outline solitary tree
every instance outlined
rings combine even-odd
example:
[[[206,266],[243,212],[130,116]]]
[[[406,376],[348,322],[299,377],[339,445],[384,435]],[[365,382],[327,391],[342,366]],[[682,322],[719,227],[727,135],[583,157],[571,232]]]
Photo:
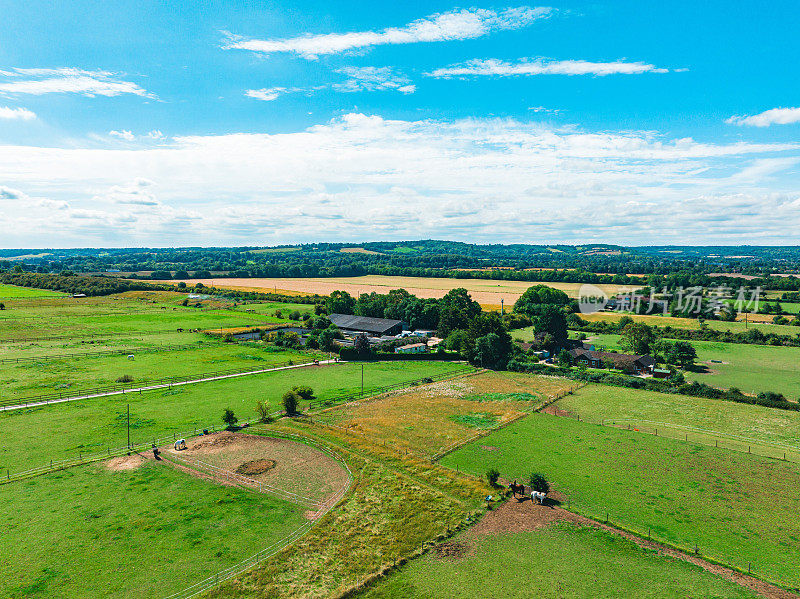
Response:
[[[622,331],[622,336],[618,344],[625,349],[635,354],[648,354],[650,351],[650,346],[654,339],[653,331],[649,326],[643,323],[631,322]]]
[[[258,401],[256,405],[256,410],[260,421],[265,423],[270,421],[271,419],[268,409],[268,405],[263,402]]]
[[[538,473],[532,473],[529,480],[529,485],[533,491],[544,493],[548,493],[550,489],[549,484],[546,479],[542,474]]]
[[[235,415],[232,409],[226,408],[223,413],[222,419],[229,429],[234,427],[238,421],[238,419]]]
[[[298,404],[300,400],[300,396],[295,390],[290,390],[283,394],[282,401],[287,415],[295,415],[297,411]]]
[[[486,477],[488,482],[490,486],[495,487],[497,486],[500,473],[497,468],[491,467],[493,468],[488,469],[486,473]]]

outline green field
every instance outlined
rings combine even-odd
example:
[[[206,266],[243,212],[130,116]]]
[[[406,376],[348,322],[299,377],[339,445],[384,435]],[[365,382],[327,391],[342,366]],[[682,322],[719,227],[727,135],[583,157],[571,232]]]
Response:
[[[18,363],[4,364],[0,372],[0,400],[7,400],[55,392],[70,396],[101,386],[113,384],[119,377],[128,376],[133,378],[127,387],[144,385],[148,382],[166,377],[191,377],[226,370],[254,370],[284,364],[290,360],[296,363],[310,362],[315,358],[324,356],[320,352],[292,350],[259,343],[246,344],[226,343],[207,337],[189,349],[132,353],[135,359],[131,360],[125,355],[99,355],[74,358],[23,361]]]
[[[145,334],[175,332],[179,329],[212,330],[222,328],[296,323],[287,318],[292,310],[308,312],[313,307],[299,304],[235,304],[228,301],[205,301],[201,307],[193,307],[196,300],[189,300],[189,306],[180,305],[189,296],[185,293],[169,292],[128,292],[122,294],[93,298],[33,298],[5,301],[6,309],[0,312],[0,340],[15,341],[36,338],[61,337],[84,337],[121,334]],[[283,311],[281,319],[273,316],[276,309]]]
[[[782,393],[792,400],[800,400],[800,348],[721,343],[697,341],[692,342],[698,353],[697,363],[707,368],[708,372],[702,373],[686,372],[687,379],[695,380],[723,388],[737,387],[745,393],[754,394],[764,391],[773,391]]]
[[[592,423],[602,422],[635,428],[651,433],[658,429],[660,435],[683,439],[688,435],[690,440],[710,445],[719,444],[742,451],[751,450],[762,455],[782,457],[785,451],[788,458],[800,462],[800,412],[791,411],[726,401],[601,385],[589,385],[559,400],[555,406]]]
[[[149,462],[135,470],[111,472],[102,464],[92,464],[0,486],[0,498],[6,508],[0,514],[0,561],[4,566],[0,582],[0,596],[12,599],[43,597],[62,599],[84,599],[88,597],[126,597],[131,599],[161,597],[181,590],[247,558],[304,524],[301,507],[271,497],[191,477],[162,462]]]
[[[686,562],[660,556],[612,533],[565,523],[558,523],[536,531],[483,536],[476,539],[456,537],[455,542],[465,542],[471,549],[465,557],[443,558],[430,553],[386,577],[374,587],[357,596],[367,599],[492,599],[498,597],[553,597],[583,599],[630,597],[643,598],[721,598],[758,597],[755,593],[706,572]]]
[[[649,529],[655,538],[692,550],[696,543],[701,554],[746,569],[749,561],[758,575],[790,587],[800,587],[800,498],[796,491],[800,484],[800,465],[669,439],[540,414],[534,414],[449,455],[442,461],[447,465],[480,475],[494,465],[506,479],[524,478],[534,471],[544,472],[558,491],[568,496],[571,509],[616,523],[646,535]]]
[[[54,291],[17,286],[0,283],[0,300],[11,298],[24,298],[47,297],[66,297],[66,294]]]
[[[222,424],[221,415],[224,408],[231,408],[242,422],[256,419],[256,402],[261,401],[268,403],[272,411],[282,409],[281,396],[294,385],[309,385],[315,390],[318,402],[360,392],[362,371],[361,364],[343,363],[329,366],[311,366],[295,369],[182,386],[166,389],[91,399],[39,407],[0,412],[0,473],[7,469],[17,472],[58,460],[126,445],[126,408],[130,405],[132,442],[141,443],[164,435]],[[461,364],[419,361],[370,363],[364,366],[364,389],[367,394],[378,387],[456,371],[465,367]]]
[[[720,388],[738,387],[743,393],[754,394],[765,391],[781,392],[791,399],[800,399],[800,370],[796,367],[800,361],[800,348],[794,347],[772,346],[701,341],[690,341],[698,353],[697,364],[706,371],[685,372],[687,380],[695,380]],[[620,335],[610,334],[590,334],[586,342],[594,344],[598,350],[621,351],[619,344]]]

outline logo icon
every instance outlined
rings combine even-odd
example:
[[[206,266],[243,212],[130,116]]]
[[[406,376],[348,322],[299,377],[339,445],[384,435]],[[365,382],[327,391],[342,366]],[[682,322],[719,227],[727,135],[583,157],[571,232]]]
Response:
[[[582,314],[592,314],[600,311],[604,309],[608,302],[608,296],[603,290],[596,286],[591,284],[582,284],[579,290],[578,297],[579,309]]]

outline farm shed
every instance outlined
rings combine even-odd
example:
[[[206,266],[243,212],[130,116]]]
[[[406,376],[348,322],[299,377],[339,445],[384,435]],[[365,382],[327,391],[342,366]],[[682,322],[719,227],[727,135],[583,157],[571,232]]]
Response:
[[[352,333],[363,332],[373,336],[396,335],[400,333],[403,329],[402,322],[398,320],[340,314],[335,314],[328,315],[331,322],[343,331]]]
[[[593,368],[600,368],[607,367],[616,368],[634,374],[642,374],[651,373],[655,365],[655,359],[648,355],[637,355],[625,354],[614,352],[604,352],[588,350],[578,348],[568,351],[574,363],[581,364]]]
[[[427,345],[423,343],[416,343],[418,344],[413,344],[399,347],[395,348],[395,353],[424,353],[427,349]]]

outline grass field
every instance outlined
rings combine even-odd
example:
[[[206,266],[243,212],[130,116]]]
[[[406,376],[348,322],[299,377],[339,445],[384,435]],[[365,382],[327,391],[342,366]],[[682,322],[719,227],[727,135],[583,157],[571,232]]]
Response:
[[[0,300],[11,298],[23,298],[46,297],[68,297],[64,293],[48,290],[38,289],[11,285],[0,283]]]
[[[498,597],[552,597],[584,599],[630,597],[663,599],[756,597],[757,595],[685,562],[660,556],[608,532],[566,523],[558,523],[536,531],[489,535],[475,539],[465,535],[456,538],[455,542],[466,543],[470,550],[464,557],[441,557],[431,553],[405,566],[359,596],[365,599],[491,599]]]
[[[623,316],[627,316],[638,322],[643,322],[652,326],[656,325],[662,328],[668,326],[675,328],[695,330],[700,328],[699,320],[683,318],[675,318],[668,316],[626,314],[618,312],[599,312],[591,314],[580,314],[582,319],[591,322],[603,321],[615,323]],[[742,320],[731,322],[719,320],[706,320],[706,324],[713,330],[737,332],[744,332],[750,328],[756,328],[765,334],[770,333],[793,336],[800,333],[798,327],[787,325],[776,325],[769,323],[747,323]]]
[[[438,382],[403,392],[332,408],[319,415],[316,420],[344,427],[390,445],[431,455],[456,442],[467,438],[482,429],[491,428],[524,414],[541,401],[574,387],[574,382],[559,378],[503,372],[488,372],[482,374]]]
[[[295,385],[309,385],[314,389],[319,403],[348,394],[359,394],[361,387],[362,368],[360,364],[343,363],[336,365],[303,368],[202,383],[160,390],[114,396],[4,412],[0,412],[0,472],[10,468],[14,473],[57,460],[126,445],[126,408],[130,405],[132,442],[141,443],[168,434],[221,424],[222,410],[230,407],[242,422],[256,419],[256,402],[266,402],[272,411],[282,409],[281,400],[283,393]],[[461,363],[421,362],[391,362],[366,364],[364,370],[364,389],[366,394],[379,387],[455,371],[464,367]],[[301,409],[308,409],[308,403],[302,402]]]
[[[229,343],[207,338],[189,349],[133,353],[135,359],[131,360],[125,355],[99,355],[57,360],[34,360],[2,365],[0,372],[0,401],[57,392],[67,395],[79,395],[82,391],[114,383],[119,377],[130,376],[134,380],[127,386],[137,386],[165,377],[190,377],[218,371],[268,368],[274,365],[282,365],[291,360],[295,363],[306,363],[323,356],[321,352],[292,350],[259,343],[243,344]]]
[[[559,400],[555,406],[592,423],[607,422],[639,429],[651,433],[658,429],[660,435],[689,440],[708,445],[720,443],[724,446],[747,452],[748,448],[761,455],[780,457],[786,452],[788,458],[800,462],[800,413],[790,411],[725,401],[600,385],[589,385]]]
[[[520,281],[505,281],[478,279],[461,279],[368,275],[356,277],[317,278],[282,278],[270,279],[248,278],[213,278],[214,285],[219,288],[243,289],[261,291],[277,289],[293,291],[299,293],[327,295],[336,290],[343,290],[356,297],[362,293],[376,292],[385,294],[392,289],[403,288],[421,298],[441,298],[451,289],[462,287],[469,291],[473,299],[488,307],[499,307],[502,299],[509,309],[525,290],[539,283]],[[581,283],[541,283],[564,291],[572,297],[577,297]],[[615,294],[632,288],[619,285],[599,285],[607,294]],[[211,285],[211,279],[186,279],[187,286],[200,282],[206,285]],[[179,281],[162,281],[175,284]]]
[[[498,467],[505,478],[524,478],[534,471],[544,472],[559,491],[568,495],[571,508],[588,515],[609,520],[646,535],[649,528],[655,538],[693,550],[696,542],[701,554],[746,569],[749,561],[759,575],[789,587],[800,587],[800,496],[795,492],[800,484],[800,465],[718,449],[540,414],[534,414],[444,457],[444,464],[481,475],[490,466]]]
[[[800,348],[721,343],[697,341],[692,343],[698,352],[697,363],[707,367],[707,372],[686,372],[687,379],[700,381],[711,385],[724,388],[737,387],[746,393],[756,393],[764,391],[773,391],[783,393],[788,397],[795,400],[800,399]]]
[[[271,303],[267,304],[234,304],[229,302],[207,302],[208,306],[199,308],[181,305],[187,294],[167,292],[128,292],[121,294],[96,298],[63,299],[37,298],[6,302],[6,310],[0,311],[0,340],[13,341],[53,337],[83,337],[119,334],[146,334],[176,332],[178,328],[209,330],[239,326],[253,326],[295,322],[288,319],[289,312],[295,310],[308,312],[311,308],[307,305]],[[282,318],[274,317],[275,309],[282,309]]]
[[[0,515],[0,560],[4,569],[0,581],[0,596],[16,599],[39,597],[70,599],[124,597],[131,599],[161,597],[178,591],[244,559],[305,523],[301,508],[266,495],[221,485],[184,474],[163,462],[147,462],[137,469],[112,472],[103,464],[93,464],[1,486],[0,493],[5,508]]]

